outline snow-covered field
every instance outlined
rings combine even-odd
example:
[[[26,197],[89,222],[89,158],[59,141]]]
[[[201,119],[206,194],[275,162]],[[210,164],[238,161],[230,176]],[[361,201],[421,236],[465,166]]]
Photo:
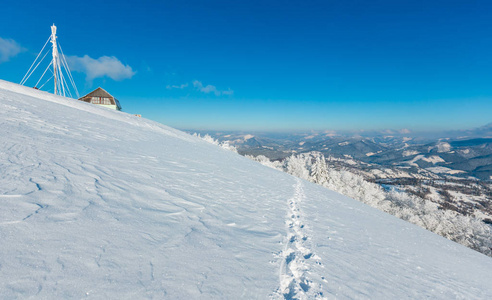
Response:
[[[0,81],[0,298],[75,298],[112,299],[161,298],[172,299],[239,299],[390,298],[492,299],[492,259],[344,196],[254,162],[197,138],[149,120]]]
[[[438,173],[455,174],[466,173],[465,171],[459,170],[455,170],[445,167],[440,166],[436,167],[430,167],[425,169],[434,173]]]

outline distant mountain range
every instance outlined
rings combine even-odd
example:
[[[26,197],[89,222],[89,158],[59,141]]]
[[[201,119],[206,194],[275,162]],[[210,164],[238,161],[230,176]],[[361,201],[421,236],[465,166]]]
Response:
[[[462,178],[474,177],[483,180],[492,180],[492,123],[476,129],[469,130],[444,132],[433,136],[413,135],[407,132],[365,132],[363,136],[359,134],[341,135],[329,132],[291,133],[293,134],[280,133],[211,132],[197,132],[202,134],[208,134],[221,142],[227,141],[238,148],[239,153],[246,155],[263,155],[273,160],[279,160],[296,153],[303,153],[313,151],[321,152],[327,157],[353,159],[366,164],[387,168],[403,169],[410,173],[421,173],[422,169],[444,176],[450,176]]]

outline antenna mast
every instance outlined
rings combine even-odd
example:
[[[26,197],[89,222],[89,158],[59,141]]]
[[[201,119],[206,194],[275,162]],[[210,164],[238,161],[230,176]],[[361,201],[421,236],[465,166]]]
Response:
[[[59,69],[58,62],[58,52],[56,38],[56,26],[53,24],[51,27],[51,32],[52,32],[51,36],[52,50],[52,63],[53,67],[54,83],[54,94],[58,94],[57,84],[58,82],[58,67]]]
[[[39,87],[40,89],[53,78],[54,80],[54,94],[64,96],[72,97],[71,88],[70,90],[69,83],[70,83],[77,98],[80,97],[73,78],[70,71],[67,61],[60,44],[58,43],[56,34],[57,28],[54,24],[51,27],[51,34],[47,41],[22,80],[20,84],[24,85],[44,59],[48,55],[49,51],[43,52],[49,41],[52,45],[52,58],[49,64],[34,87],[36,88],[52,65],[53,70],[52,71],[53,75],[43,84]],[[41,56],[42,58],[38,60]]]

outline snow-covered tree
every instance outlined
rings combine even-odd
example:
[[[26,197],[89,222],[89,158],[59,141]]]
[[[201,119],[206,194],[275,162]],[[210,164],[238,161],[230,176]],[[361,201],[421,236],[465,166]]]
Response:
[[[270,161],[270,159],[265,156],[261,155],[256,156],[245,155],[245,157],[257,162],[261,163],[261,164],[284,172],[282,163],[277,161]]]
[[[317,183],[324,186],[327,182],[328,178],[328,170],[326,162],[326,160],[323,154],[321,154],[315,158],[315,161],[311,168],[311,172],[310,176],[311,176],[313,182]]]
[[[293,155],[285,159],[285,171],[290,174],[305,180],[310,180],[309,167],[308,157],[303,155]]]
[[[203,139],[203,140],[215,145],[219,145],[219,144],[218,140],[215,139],[208,134],[206,134],[203,136],[202,136],[199,134],[195,133],[192,135],[200,138]]]
[[[238,153],[238,151],[236,147],[232,145],[227,141],[222,142],[222,143],[210,136],[211,135],[206,134],[203,136],[202,136],[199,134],[195,133],[192,135],[200,138],[212,144],[217,145],[225,149],[233,152]]]

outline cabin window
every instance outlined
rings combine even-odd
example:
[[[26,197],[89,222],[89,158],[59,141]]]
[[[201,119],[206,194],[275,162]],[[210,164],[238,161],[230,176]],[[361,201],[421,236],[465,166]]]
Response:
[[[92,97],[91,102],[91,103],[95,104],[110,105],[112,104],[110,98],[102,97]]]

